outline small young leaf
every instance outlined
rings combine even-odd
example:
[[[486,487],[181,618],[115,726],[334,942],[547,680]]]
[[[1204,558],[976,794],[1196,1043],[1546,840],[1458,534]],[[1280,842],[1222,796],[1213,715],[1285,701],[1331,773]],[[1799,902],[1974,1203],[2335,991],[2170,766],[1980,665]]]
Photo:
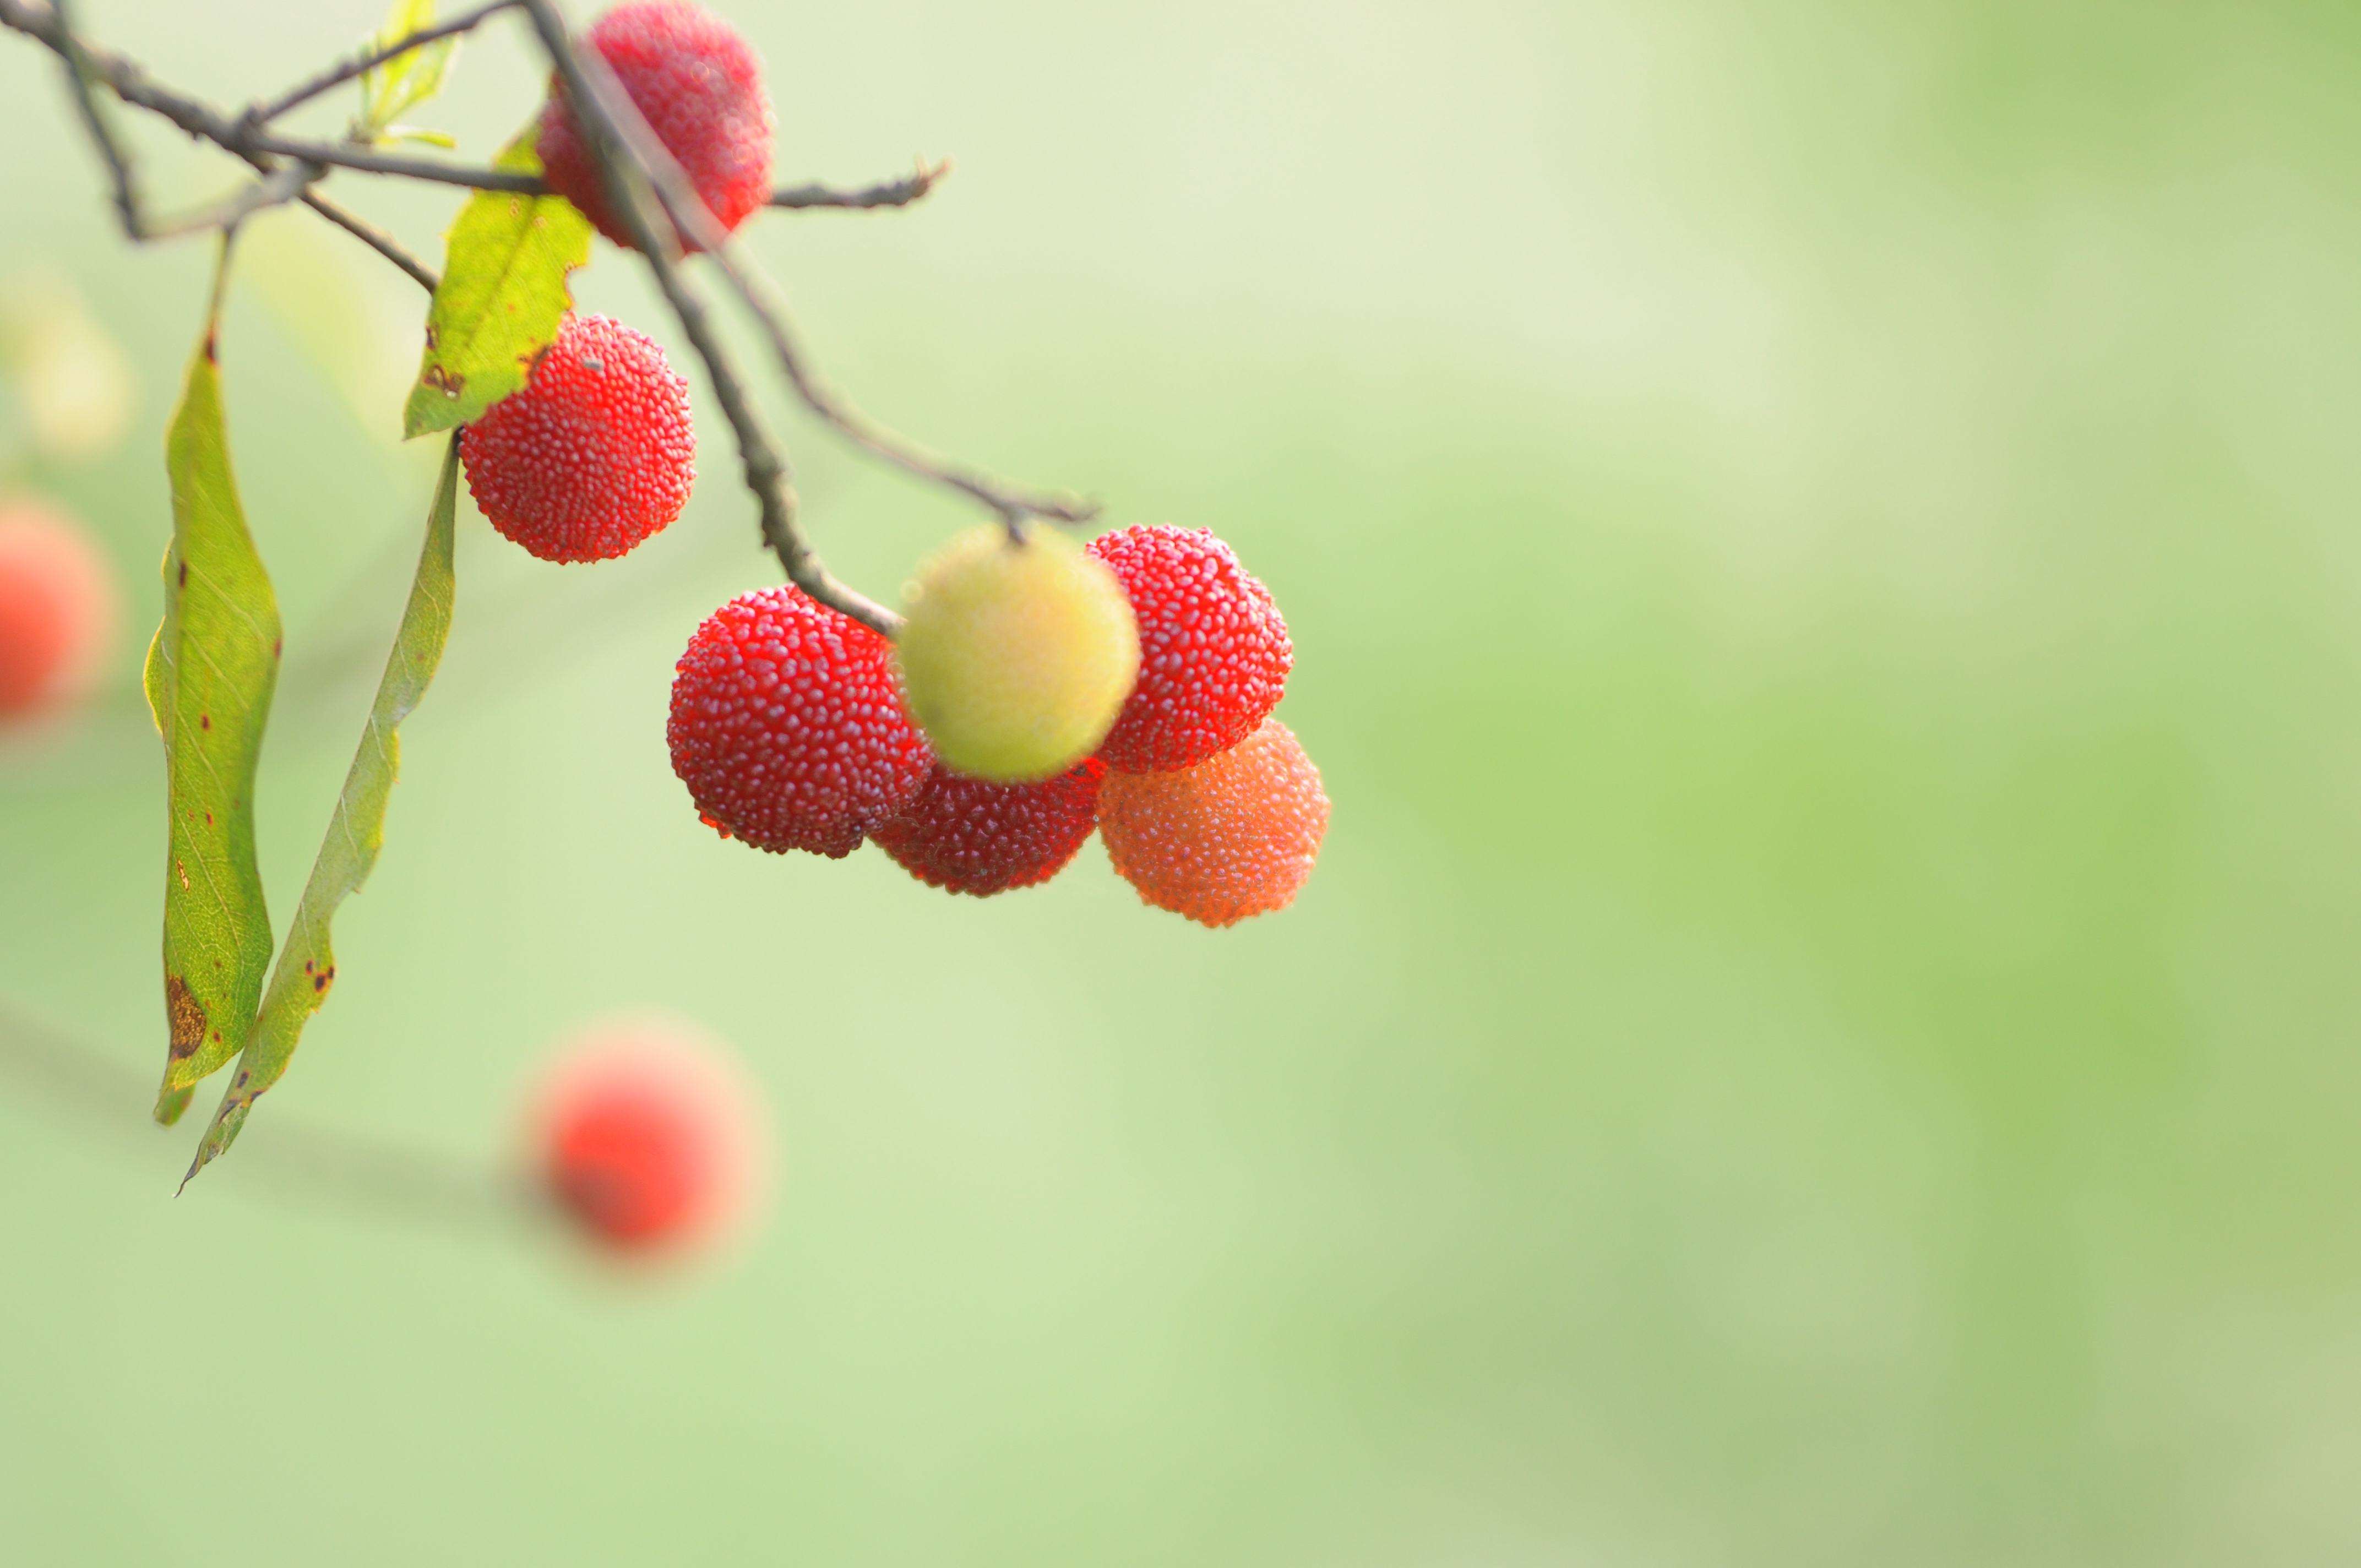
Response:
[[[395,120],[439,93],[460,40],[456,34],[404,53],[361,75],[362,111],[352,134],[360,141],[376,141],[385,137]],[[394,0],[386,23],[370,42],[375,49],[389,49],[435,23],[434,0]]]
[[[252,801],[258,754],[280,659],[280,624],[272,587],[247,528],[230,466],[216,356],[219,287],[215,303],[168,433],[167,455],[175,531],[163,565],[166,609],[148,654],[143,683],[164,746],[170,787],[163,953],[170,1055],[156,1114],[169,1124],[185,1106],[190,1087],[243,1049],[273,947],[256,856]]]
[[[479,191],[465,204],[448,235],[446,267],[430,308],[422,370],[404,409],[404,434],[412,437],[467,423],[525,384],[541,353],[555,340],[560,320],[572,303],[566,275],[588,259],[591,230],[588,221],[564,197]],[[533,147],[538,129],[529,127],[494,160],[504,170],[538,174],[542,169]]]
[[[451,622],[455,591],[453,552],[458,461],[456,437],[450,443],[432,508],[421,560],[369,718],[236,1073],[190,1169],[191,1178],[231,1146],[255,1102],[284,1073],[310,1015],[320,1008],[336,974],[330,924],[342,903],[362,887],[381,848],[385,816],[399,767],[399,726],[423,697],[441,659]]]

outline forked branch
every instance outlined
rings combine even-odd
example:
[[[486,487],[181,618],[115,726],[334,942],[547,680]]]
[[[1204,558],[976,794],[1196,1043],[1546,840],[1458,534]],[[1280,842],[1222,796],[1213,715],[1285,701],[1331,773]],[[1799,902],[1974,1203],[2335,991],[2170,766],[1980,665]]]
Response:
[[[794,331],[782,290],[722,227],[598,52],[578,49],[556,0],[489,0],[395,43],[360,50],[234,117],[159,82],[133,60],[89,45],[73,27],[71,0],[0,0],[0,25],[40,40],[63,60],[79,115],[108,172],[119,220],[130,239],[147,241],[227,227],[269,206],[296,200],[357,236],[430,291],[436,276],[387,236],[322,197],[314,187],[338,169],[469,188],[539,195],[547,190],[539,178],[380,149],[368,144],[287,136],[272,127],[274,119],[415,49],[467,32],[505,10],[522,10],[584,126],[608,196],[708,373],[739,448],[742,476],[760,510],[763,536],[790,580],[821,601],[890,636],[900,622],[891,610],[832,577],[800,533],[790,466],[764,422],[689,267],[696,254],[707,257],[760,330],[791,389],[818,418],[872,457],[977,501],[1014,529],[1031,517],[1077,523],[1096,515],[1097,505],[1064,493],[1025,489],[932,453],[866,415],[819,374]],[[243,159],[260,177],[221,201],[168,219],[148,213],[128,149],[116,135],[96,87]],[[903,206],[924,198],[950,171],[945,160],[890,181],[848,190],[813,183],[777,191],[770,204],[789,209],[872,210]]]

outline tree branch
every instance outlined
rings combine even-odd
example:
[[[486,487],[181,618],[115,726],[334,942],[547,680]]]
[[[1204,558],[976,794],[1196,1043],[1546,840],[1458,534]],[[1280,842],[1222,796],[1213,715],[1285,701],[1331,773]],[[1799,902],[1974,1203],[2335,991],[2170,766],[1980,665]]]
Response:
[[[138,238],[153,242],[211,230],[232,228],[255,213],[298,199],[326,172],[323,166],[309,161],[285,165],[218,202],[170,219],[148,219]]]
[[[390,45],[369,47],[315,74],[274,99],[249,107],[241,118],[244,123],[258,126],[280,116],[412,50],[450,37],[472,31],[489,17],[517,4],[517,0],[488,0],[483,4],[410,35]]]
[[[547,187],[537,176],[449,163],[439,159],[381,151],[358,143],[325,141],[283,136],[243,120],[230,124],[226,137],[212,138],[235,154],[288,157],[325,165],[464,188],[536,195],[546,193]]]
[[[814,369],[791,330],[784,295],[763,271],[737,247],[598,54],[571,49],[552,0],[523,0],[553,53],[562,47],[572,59],[559,67],[570,84],[579,77],[597,93],[596,108],[606,130],[650,183],[653,196],[679,238],[711,258],[769,340],[792,387],[808,408],[856,445],[910,474],[967,495],[994,511],[1012,527],[1029,516],[1079,523],[1098,514],[1099,505],[1066,495],[1014,488],[935,455],[863,414]]]
[[[369,247],[432,294],[439,285],[439,276],[382,231],[313,192],[305,193],[302,203],[313,212]]]
[[[818,372],[794,332],[783,291],[719,225],[672,156],[598,53],[577,49],[555,0],[489,0],[425,33],[351,57],[236,119],[156,82],[134,60],[88,46],[73,31],[64,0],[0,0],[0,24],[42,41],[66,62],[79,110],[109,171],[126,232],[136,240],[226,225],[266,205],[295,198],[367,244],[431,291],[435,275],[381,232],[323,198],[312,187],[328,168],[342,168],[472,188],[539,195],[547,189],[539,179],[345,144],[278,135],[265,122],[403,51],[474,27],[502,9],[523,8],[588,130],[609,195],[708,372],[738,444],[745,481],[759,503],[763,537],[791,580],[819,600],[889,635],[900,625],[893,612],[831,576],[799,532],[791,467],[761,418],[701,292],[685,269],[684,249],[704,251],[758,325],[793,390],[809,410],[854,445],[902,471],[970,497],[1015,529],[1029,517],[1079,523],[1097,514],[1098,505],[1064,493],[1021,488],[937,455],[865,415]],[[166,225],[151,225],[139,204],[131,162],[92,90],[93,83],[245,160],[266,178],[228,200]],[[777,192],[777,207],[867,209],[904,205],[925,197],[950,170],[945,161],[900,179],[849,191],[812,183]]]
[[[899,616],[833,577],[798,531],[791,469],[763,423],[732,359],[714,326],[705,300],[684,272],[677,236],[664,224],[662,211],[646,184],[645,172],[630,155],[615,119],[612,100],[629,101],[609,71],[595,81],[585,65],[597,56],[575,49],[565,19],[550,0],[522,0],[587,132],[609,205],[619,214],[702,361],[738,442],[744,481],[758,501],[763,534],[791,582],[819,601],[890,637],[900,627]]]
[[[65,60],[77,104],[115,183],[118,212],[127,235],[136,241],[150,236],[137,199],[130,161],[89,89],[94,79],[118,98],[165,118],[189,135],[235,152],[261,173],[271,174],[280,166],[267,152],[235,148],[236,126],[203,104],[154,82],[135,61],[88,46],[71,29],[69,14],[26,0],[0,0],[0,25],[38,39]],[[372,247],[430,291],[436,286],[436,275],[383,233],[309,188],[309,181],[300,198],[310,209]]]
[[[785,209],[873,209],[906,206],[927,196],[952,170],[952,161],[947,158],[929,167],[921,159],[914,174],[848,191],[816,182],[779,189],[770,199],[770,206]]]

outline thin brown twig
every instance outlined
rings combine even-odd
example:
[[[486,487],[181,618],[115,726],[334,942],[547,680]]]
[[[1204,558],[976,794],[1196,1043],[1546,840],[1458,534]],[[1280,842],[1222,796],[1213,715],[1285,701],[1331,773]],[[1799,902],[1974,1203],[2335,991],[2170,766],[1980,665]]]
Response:
[[[904,207],[924,198],[952,171],[953,163],[947,158],[929,166],[921,159],[915,173],[850,190],[816,182],[783,188],[773,193],[769,204],[775,208],[802,210],[816,209],[865,210]]]
[[[94,64],[71,28],[67,0],[52,0],[58,36],[52,46],[63,64],[77,113],[108,171],[112,194],[121,225],[135,241],[142,236],[144,217],[129,158],[91,88],[91,78],[96,74]]]
[[[932,453],[864,414],[819,374],[793,331],[784,294],[763,270],[731,242],[600,56],[577,49],[555,0],[510,0],[526,10],[568,96],[589,125],[602,182],[709,375],[738,442],[745,481],[759,503],[763,537],[792,580],[815,598],[890,635],[899,618],[829,574],[799,531],[791,467],[763,424],[699,291],[683,268],[683,249],[705,251],[760,327],[794,392],[818,417],[862,450],[916,477],[968,496],[996,513],[1012,531],[1031,516],[1078,523],[1097,514],[1097,504],[1062,493],[1020,488]],[[268,177],[280,173],[281,159],[482,189],[541,193],[539,180],[342,144],[283,137],[262,125],[273,104],[235,120],[153,80],[134,60],[89,47],[73,32],[57,0],[0,0],[0,23],[45,42],[66,61],[93,140],[107,162],[133,238],[144,237],[129,159],[90,91],[92,82],[239,157]],[[884,207],[917,200],[949,171],[946,162],[903,179],[850,192],[808,185],[779,193],[781,206]],[[434,275],[387,236],[320,196],[304,178],[304,203],[359,238],[430,290]],[[278,101],[302,101],[369,67],[357,56],[305,82]],[[235,199],[203,216],[231,222],[281,188],[267,180],[268,190]],[[473,26],[507,5],[493,5],[452,20]]]
[[[240,120],[229,125],[226,138],[215,138],[225,149],[242,156],[256,154],[290,158],[341,168],[469,189],[537,195],[547,192],[545,184],[535,176],[486,168],[454,164],[441,159],[382,151],[361,144],[286,137]]]
[[[153,242],[232,227],[255,212],[295,199],[325,173],[324,166],[310,160],[269,173],[219,200],[169,218],[151,215],[141,199],[132,159],[90,86],[96,69],[71,26],[69,0],[52,0],[59,33],[59,53],[77,111],[109,174],[112,195],[121,226],[134,242]]]
[[[598,56],[575,49],[566,21],[551,0],[522,0],[586,129],[610,207],[619,214],[704,364],[738,443],[743,477],[760,509],[763,535],[790,580],[813,598],[890,637],[901,625],[898,615],[833,577],[799,532],[791,468],[764,426],[730,355],[711,321],[707,302],[683,269],[677,235],[664,224],[664,208],[648,188],[646,168],[631,155],[617,119],[615,100],[630,103]],[[585,66],[596,59],[602,75],[595,78]]]
[[[241,117],[242,122],[258,126],[283,115],[296,108],[405,54],[445,38],[471,31],[490,16],[515,5],[518,0],[488,0],[483,4],[411,34],[390,45],[368,47],[297,84],[274,99],[249,107]]]
[[[324,166],[310,162],[294,162],[254,181],[217,203],[169,219],[147,221],[141,239],[159,241],[216,229],[228,230],[257,213],[297,199],[326,173]]]
[[[571,91],[576,79],[584,79],[596,93],[596,109],[606,129],[645,178],[680,241],[711,258],[769,341],[793,389],[809,409],[854,444],[910,474],[964,494],[993,510],[1013,528],[1028,516],[1078,523],[1098,515],[1100,505],[1068,495],[1015,488],[928,451],[862,412],[819,374],[794,335],[785,295],[763,269],[738,247],[698,195],[693,184],[598,54],[573,49],[552,0],[523,0],[554,56],[561,49],[571,59],[558,63]]]
[[[304,204],[319,215],[367,245],[432,294],[439,285],[439,276],[382,231],[312,191],[303,197]]]
[[[26,0],[0,0],[0,24],[40,41],[66,61],[77,105],[113,181],[118,213],[127,236],[137,241],[148,237],[129,159],[89,89],[93,81],[102,83],[118,99],[163,117],[190,136],[234,152],[259,172],[269,175],[280,167],[270,153],[237,145],[236,125],[200,102],[157,83],[136,61],[87,45],[70,26],[71,16],[53,3],[45,6]],[[300,199],[309,209],[361,240],[431,291],[436,285],[436,275],[386,235],[306,185]]]

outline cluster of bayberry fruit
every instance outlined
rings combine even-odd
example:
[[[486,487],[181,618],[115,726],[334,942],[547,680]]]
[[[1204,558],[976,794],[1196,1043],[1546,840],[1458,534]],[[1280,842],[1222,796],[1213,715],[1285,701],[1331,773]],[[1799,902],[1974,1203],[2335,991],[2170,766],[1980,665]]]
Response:
[[[675,669],[667,735],[672,763],[705,823],[756,849],[844,858],[868,839],[926,884],[983,897],[1048,882],[1099,831],[1115,868],[1149,904],[1218,927],[1289,905],[1312,872],[1330,812],[1318,773],[1275,711],[1292,665],[1292,643],[1272,596],[1210,532],[1128,526],[1082,543],[1014,518],[960,535],[918,567],[893,638],[784,585],[732,598],[698,627]],[[688,389],[651,339],[603,316],[567,315],[523,386],[463,431],[459,450],[472,496],[495,530],[544,561],[588,563],[624,555],[680,516],[696,477]],[[579,1041],[538,1102],[533,1132],[541,1187],[588,1236],[621,1254],[655,1254],[715,1235],[750,1201],[761,1161],[752,1088],[712,1045],[676,1025],[604,1027]],[[586,34],[726,231],[767,201],[773,119],[755,53],[735,28],[686,0],[633,0],[609,12]],[[115,617],[114,584],[82,531],[42,508],[0,505],[0,721],[54,712],[86,689]],[[563,91],[554,81],[537,136],[548,183],[617,244],[631,242],[606,203],[598,168]]]
[[[1317,773],[1287,727],[1272,717],[1291,663],[1291,643],[1271,597],[1221,541],[1203,532],[1143,525],[1106,533],[1083,549],[1048,531],[973,530],[925,563],[909,592],[906,622],[895,642],[784,586],[735,598],[700,626],[677,668],[668,730],[673,763],[707,823],[761,850],[846,856],[867,838],[923,882],[981,896],[1044,883],[1069,864],[1096,827],[1115,867],[1149,903],[1215,927],[1286,905],[1310,873],[1329,814]]]
[[[1317,773],[1287,727],[1272,718],[1291,663],[1291,645],[1272,597],[1211,533],[1155,526],[1123,528],[1080,548],[1051,531],[1011,524],[962,535],[921,568],[895,641],[785,586],[739,597],[700,626],[679,663],[667,732],[673,763],[705,822],[758,849],[843,857],[870,839],[919,879],[954,892],[984,896],[1049,881],[1100,830],[1115,867],[1150,903],[1216,927],[1288,905],[1311,872],[1329,811]],[[544,560],[581,563],[620,556],[678,517],[695,477],[687,389],[653,341],[605,317],[568,317],[525,386],[467,429],[461,446],[471,492],[494,528]],[[587,34],[723,225],[732,228],[760,205],[768,187],[771,113],[752,49],[731,27],[684,0],[643,0],[610,10]],[[564,92],[554,87],[540,133],[549,181],[621,242]]]

